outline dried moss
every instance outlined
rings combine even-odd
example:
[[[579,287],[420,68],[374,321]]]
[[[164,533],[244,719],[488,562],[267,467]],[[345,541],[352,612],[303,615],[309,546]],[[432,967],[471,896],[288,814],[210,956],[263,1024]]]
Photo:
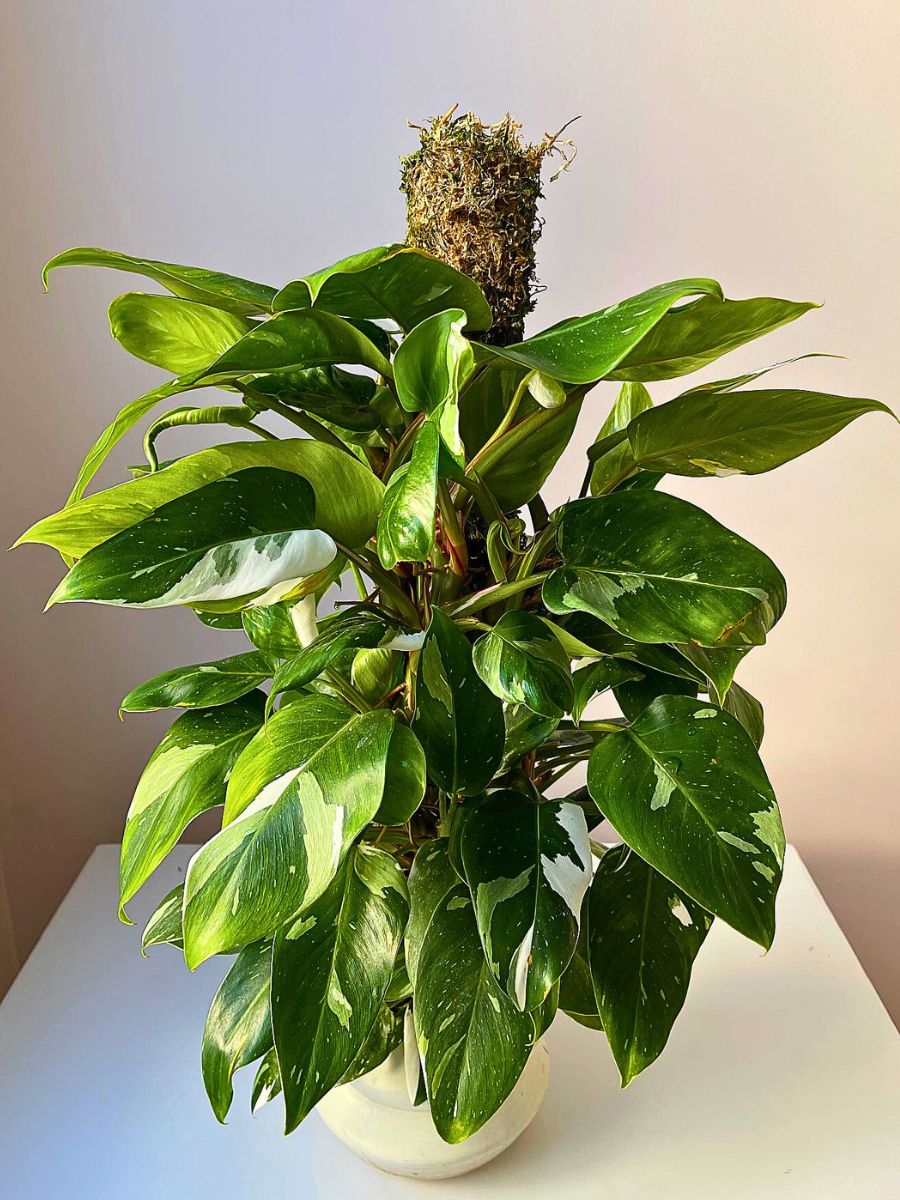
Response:
[[[401,189],[407,197],[407,242],[441,258],[479,283],[495,316],[493,326],[484,339],[499,345],[521,339],[525,316],[533,309],[538,288],[535,276],[535,246],[542,230],[537,207],[542,194],[541,169],[545,159],[555,152],[565,156],[564,168],[571,161],[559,134],[546,136],[535,145],[522,140],[519,125],[508,115],[495,125],[486,125],[471,112],[456,116],[454,109],[422,126],[412,126],[420,133],[421,147],[402,160]]]

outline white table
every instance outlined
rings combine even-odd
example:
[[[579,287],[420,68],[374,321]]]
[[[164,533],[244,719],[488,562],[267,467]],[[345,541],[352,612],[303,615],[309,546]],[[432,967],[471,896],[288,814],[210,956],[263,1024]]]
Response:
[[[779,933],[768,957],[717,922],[697,962],[688,1000],[662,1059],[622,1093],[603,1039],[560,1017],[549,1034],[553,1082],[537,1121],[507,1153],[472,1176],[424,1185],[383,1175],[359,1161],[334,1140],[314,1114],[288,1139],[281,1137],[278,1102],[253,1121],[246,1112],[252,1069],[239,1075],[229,1127],[218,1126],[207,1106],[199,1071],[200,1039],[206,1008],[226,964],[212,961],[191,977],[174,949],[158,946],[146,961],[139,956],[139,934],[116,921],[117,846],[96,849],[0,1009],[0,1194],[6,1200],[242,1200],[455,1197],[527,1200],[890,1200],[900,1196],[900,1038],[795,851],[789,851],[779,903]],[[152,886],[156,898],[179,880],[193,848],[179,846]],[[133,904],[138,925],[154,903]]]

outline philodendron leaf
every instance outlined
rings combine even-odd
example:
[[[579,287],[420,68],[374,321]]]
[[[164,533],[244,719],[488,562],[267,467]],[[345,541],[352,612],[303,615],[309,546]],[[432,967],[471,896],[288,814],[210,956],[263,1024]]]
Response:
[[[112,302],[109,309],[109,319],[112,336],[131,354],[177,375],[184,375],[205,369],[227,349],[255,327],[257,323],[210,306],[172,296],[136,293],[126,293]]]
[[[351,373],[334,366],[301,369],[257,378],[253,382],[254,391],[264,396],[272,396],[283,404],[306,411],[323,418],[339,428],[359,432],[375,429],[378,425],[378,414],[369,406],[376,392],[375,382],[368,376]]]
[[[185,713],[171,725],[143,771],[127,815],[121,848],[119,898],[121,911],[176,843],[191,820],[205,810],[224,803],[226,783],[235,761],[261,725],[264,698],[261,692],[224,706]]]
[[[331,617],[316,638],[280,667],[275,675],[270,695],[270,702],[281,692],[287,689],[303,687],[317,677],[333,661],[348,650],[365,647],[372,648],[389,641],[401,627],[387,614],[371,605],[362,604]]]
[[[785,580],[768,557],[695,506],[672,496],[654,492],[626,491],[602,497],[575,501],[562,507],[556,540],[564,563],[544,583],[543,600],[553,613],[581,611],[595,615],[617,631],[642,643],[693,642],[712,647],[761,644],[783,610],[786,598]]]
[[[719,702],[723,701],[732,685],[734,674],[743,659],[752,647],[738,647],[714,650],[692,644],[683,644],[676,647],[677,651],[699,670],[706,678],[711,686],[712,693]]]
[[[434,546],[440,437],[435,421],[427,419],[418,432],[410,461],[399,468],[389,480],[377,526],[377,549],[380,561],[385,568],[391,569],[400,561],[425,562]]]
[[[417,851],[410,872],[408,882],[410,902],[410,915],[405,937],[405,962],[409,978],[415,985],[418,961],[427,931],[436,908],[449,891],[461,882],[450,860],[448,838],[438,837],[421,845]]]
[[[494,1114],[513,1089],[527,1062],[534,1036],[533,1014],[519,1011],[495,981],[483,954],[469,891],[462,882],[449,890],[436,904],[421,947],[416,974],[413,1005],[416,1034],[425,1075],[432,1119],[441,1138],[454,1145],[473,1134]]]
[[[558,407],[550,409],[537,408],[515,423],[500,437],[475,456],[470,465],[489,488],[503,512],[512,512],[532,499],[542,487],[570,440],[579,416],[581,401],[577,396]]]
[[[384,245],[343,259],[326,268],[296,280],[282,288],[272,304],[276,312],[314,307],[354,318],[389,318],[408,331],[431,315],[452,307],[463,309],[472,329],[487,329],[491,322],[491,313],[486,301],[476,283],[447,264],[421,250],[401,245]]]
[[[282,1087],[276,1052],[273,1045],[262,1059],[257,1070],[251,1095],[251,1111],[254,1116],[270,1101],[282,1092]]]
[[[705,296],[666,315],[640,341],[612,374],[613,378],[631,381],[643,381],[671,379],[700,369],[721,356],[796,319],[819,305],[765,297],[736,301]]]
[[[478,675],[493,693],[509,704],[522,704],[541,715],[558,718],[571,709],[574,693],[568,657],[557,639],[539,617],[522,610],[513,610],[502,615],[491,631],[480,637],[473,647],[473,662]]]
[[[626,438],[611,447],[593,462],[590,478],[590,491],[593,496],[609,492],[637,469],[629,442]],[[654,405],[647,389],[641,383],[624,383],[620,390],[617,399],[597,436],[596,443],[601,443],[626,429],[631,420]]]
[[[624,1086],[654,1061],[663,1050],[687,992],[692,965],[712,922],[712,917],[690,897],[624,845],[604,853],[593,879],[586,907],[589,963],[600,1018]]]
[[[206,485],[255,467],[291,472],[308,481],[315,494],[315,526],[345,545],[359,546],[365,543],[374,531],[384,489],[378,479],[353,457],[334,447],[311,439],[287,439],[275,442],[236,442],[210,448],[180,459],[164,469],[87,497],[36,523],[15,544],[34,542],[50,545],[65,554],[80,557],[118,533],[153,515],[157,509]]]
[[[735,681],[729,690],[722,704],[725,710],[735,717],[747,731],[758,749],[761,744],[764,736],[764,714],[763,707],[759,700]]]
[[[116,605],[147,608],[234,600],[237,608],[253,602],[263,605],[279,600],[303,579],[327,566],[338,554],[333,538],[315,526],[315,497],[312,486],[299,475],[260,466],[214,482],[157,508],[151,516],[85,554],[62,581],[48,603],[84,600]]]
[[[204,708],[226,704],[252,691],[273,674],[267,657],[257,650],[215,661],[207,662],[177,668],[161,673],[130,691],[121,702],[121,710],[128,712],[147,712],[171,707]]]
[[[543,743],[556,727],[559,719],[541,716],[523,705],[504,705],[504,751],[499,770],[506,771]]]
[[[266,1054],[272,1045],[272,1029],[269,1006],[272,945],[270,941],[262,941],[246,947],[240,952],[215,995],[207,1017],[202,1044],[202,1070],[204,1083],[211,1106],[218,1120],[224,1123],[233,1098],[232,1080],[235,1071]]]
[[[660,285],[590,315],[568,319],[522,342],[507,346],[482,347],[483,352],[504,358],[563,382],[581,384],[592,383],[611,373],[679,300],[686,297],[707,294],[720,304],[722,296],[720,285],[713,280],[699,278],[682,280]]]
[[[403,1036],[403,1020],[399,1013],[384,1005],[379,1011],[366,1039],[353,1060],[338,1082],[344,1084],[366,1075],[384,1062],[393,1051],[401,1044]]]
[[[395,723],[391,735],[385,769],[384,789],[381,802],[373,818],[373,822],[384,825],[405,825],[416,811],[424,798],[427,780],[425,755],[420,743],[408,726],[398,719]]]
[[[474,902],[477,925],[486,958],[500,985],[520,1010],[531,1010],[541,1005],[571,959],[576,944],[581,903],[591,877],[591,853],[585,816],[577,805],[555,801],[542,801],[516,791],[492,792],[475,806],[463,826],[460,843],[462,863]]]
[[[184,927],[186,960],[191,969],[219,950],[268,936],[292,916],[309,906],[331,883],[349,846],[376,814],[384,794],[386,766],[395,720],[387,710],[359,714],[331,696],[309,695],[276,712],[243,754],[229,778],[223,829],[193,856],[188,869],[185,887]]]
[[[169,943],[179,949],[183,948],[182,911],[184,882],[178,884],[165,896],[149,919],[143,931],[141,942],[141,952],[145,957],[150,947]]]
[[[775,899],[782,872],[784,836],[777,802],[750,735],[734,717],[715,706],[686,697],[666,696],[659,698],[628,728],[602,739],[591,754],[587,782],[594,799],[627,844],[646,861],[705,908],[766,949],[774,937]]]
[[[875,400],[838,396],[816,392],[783,389],[775,390],[736,391],[725,394],[689,393],[639,415],[628,427],[628,439],[635,461],[644,469],[696,477],[762,473],[775,468],[822,444],[859,416],[878,411],[893,415],[887,406]]]
[[[151,278],[177,296],[243,316],[269,312],[276,288],[219,272],[136,257],[92,247],[77,247],[57,255],[48,262],[43,271],[43,282],[46,290],[50,272],[56,268],[69,265],[82,265],[107,267]]]
[[[685,696],[696,697],[699,689],[698,683],[694,680],[669,675],[645,668],[638,679],[625,680],[615,685],[613,689],[616,700],[624,716],[630,721],[637,719],[652,702],[661,696]]]
[[[590,894],[589,888],[583,899],[576,947],[572,957],[559,982],[559,1008],[581,1025],[596,1030],[601,1030],[602,1026],[593,985],[589,957],[588,935],[590,925],[588,909]]]
[[[248,638],[257,649],[269,655],[286,658],[295,655],[301,647],[296,628],[292,616],[292,605],[290,601],[281,602],[263,607],[246,609],[239,614],[240,622]]]
[[[378,1015],[391,978],[394,960],[408,917],[407,885],[399,864],[388,854],[372,847],[356,846],[347,856],[344,866],[324,893],[276,935],[272,969],[272,1026],[285,1102],[285,1132],[291,1132],[331,1088],[340,1081],[365,1044]]]
[[[630,681],[640,680],[644,673],[638,668],[626,662],[613,658],[599,658],[573,673],[574,697],[571,709],[572,715],[576,722],[580,721],[589,702],[597,696],[608,690]]]
[[[480,793],[496,772],[502,758],[504,742],[503,708],[500,701],[483,683],[474,669],[471,648],[465,636],[448,615],[436,607],[419,659],[416,677],[416,706],[412,727],[424,749],[430,777],[443,791],[468,795]]]
[[[403,341],[397,351],[394,362],[395,383],[399,402],[408,411],[430,414],[451,457],[460,465],[465,465],[466,453],[460,433],[458,400],[460,388],[474,367],[474,354],[462,331],[466,323],[466,315],[459,307],[431,316],[416,326]]]
[[[392,372],[390,363],[376,346],[353,325],[339,317],[316,309],[282,314],[262,323],[225,351],[202,372],[197,381],[228,382],[249,375],[296,371],[297,369],[340,364],[359,364],[389,377]]]

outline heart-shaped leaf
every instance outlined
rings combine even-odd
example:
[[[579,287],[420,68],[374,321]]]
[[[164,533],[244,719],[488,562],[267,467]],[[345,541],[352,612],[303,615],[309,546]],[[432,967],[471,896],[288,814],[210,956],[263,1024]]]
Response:
[[[538,616],[521,610],[512,610],[502,615],[491,631],[480,637],[473,647],[473,663],[480,677],[493,693],[509,704],[522,704],[541,715],[558,718],[571,709],[574,693],[568,657],[557,639]]]
[[[224,1124],[233,1098],[232,1078],[236,1070],[256,1060],[266,1053],[272,1045],[272,1028],[269,1005],[272,946],[270,941],[262,941],[246,947],[240,952],[215,995],[207,1017],[202,1044],[202,1070],[205,1088],[212,1108],[218,1120]]]
[[[159,507],[154,514],[87,553],[71,570],[51,596],[50,603],[83,600],[134,607],[150,607],[235,601],[238,608],[254,601],[263,605],[280,599],[302,579],[326,567],[337,555],[336,545],[329,535],[315,528],[315,496],[312,486],[299,475],[260,466],[214,482]]]
[[[261,725],[264,699],[261,692],[224,706],[185,713],[171,725],[143,771],[127,815],[120,856],[119,904],[121,911],[173,847],[190,822],[203,811],[224,803],[227,780],[234,763]]]
[[[692,965],[713,920],[703,908],[624,845],[605,852],[593,878],[586,907],[589,962],[600,1019],[625,1086],[656,1059],[663,1050],[686,997]]]
[[[461,858],[474,903],[477,924],[486,959],[500,984],[520,1011],[539,1007],[570,961],[576,945],[581,902],[591,879],[591,853],[585,816],[577,805],[555,801],[541,801],[518,791],[492,792],[469,813],[462,830],[460,842]]]
[[[224,311],[241,315],[263,314],[269,311],[276,292],[274,288],[220,272],[136,257],[92,247],[78,247],[66,251],[52,258],[43,269],[43,282],[46,290],[50,272],[56,268],[69,265],[83,265],[107,267],[151,278],[177,296],[213,306]]]
[[[344,866],[324,893],[275,938],[272,972],[272,1026],[285,1103],[285,1132],[291,1132],[347,1071],[363,1047],[376,1020],[391,978],[394,960],[408,917],[407,885],[398,862],[383,851],[359,845],[348,854]]]
[[[543,586],[543,599],[552,613],[583,611],[594,615],[625,636],[643,642],[694,642],[711,647],[761,644],[783,611],[786,595],[784,578],[768,557],[695,506],[674,497],[656,492],[626,491],[603,497],[576,501],[562,507],[556,541],[565,565],[552,573]]]
[[[765,297],[737,301],[703,296],[697,300],[665,315],[639,342],[613,373],[612,378],[633,381],[645,381],[671,379],[700,369],[721,356],[798,318],[819,305]]]
[[[113,336],[124,348],[137,357],[178,375],[185,375],[205,369],[227,349],[256,327],[257,323],[210,306],[171,296],[127,292],[112,302],[109,309],[110,330]]]
[[[223,659],[177,668],[161,673],[130,691],[121,702],[121,710],[129,712],[147,712],[171,707],[204,708],[226,704],[250,692],[271,676],[272,669],[267,658],[257,650]]]
[[[429,774],[439,788],[449,793],[471,795],[482,791],[499,767],[504,745],[503,709],[500,701],[483,683],[474,669],[471,648],[465,636],[448,615],[434,608],[431,622],[420,656],[416,676],[416,707],[412,727],[425,752]]]
[[[734,717],[715,706],[686,697],[666,696],[657,699],[631,726],[600,741],[592,753],[588,770],[588,785],[594,799],[627,844],[645,860],[705,908],[766,949],[774,937],[774,903],[782,872],[784,836],[776,799],[750,736]]]
[[[452,307],[464,309],[471,329],[487,329],[491,322],[491,313],[486,301],[476,283],[442,261],[419,249],[396,244],[377,247],[341,260],[326,268],[287,284],[273,300],[274,312],[313,307],[355,318],[390,318],[407,332],[431,315]]]
[[[456,308],[431,316],[417,325],[401,343],[393,362],[398,401],[408,411],[430,414],[451,457],[461,466],[465,465],[466,454],[459,428],[459,390],[474,367],[474,354],[462,331],[466,323],[466,313]]]

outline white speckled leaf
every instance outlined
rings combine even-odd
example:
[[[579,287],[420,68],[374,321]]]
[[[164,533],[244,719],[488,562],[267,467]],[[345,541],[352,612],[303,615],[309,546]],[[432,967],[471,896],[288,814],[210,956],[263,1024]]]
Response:
[[[569,659],[558,639],[538,616],[522,610],[513,610],[502,615],[491,630],[478,639],[473,648],[473,663],[479,676],[495,695],[508,704],[521,704],[543,716],[558,718],[571,709],[574,695]]]
[[[787,587],[778,569],[766,555],[695,506],[672,496],[648,491],[626,491],[564,505],[559,521],[558,544],[564,565],[550,574],[543,587],[543,599],[553,613],[580,611],[592,614],[625,636],[646,643],[691,642],[710,647],[760,645],[783,611]]]
[[[428,413],[440,432],[441,440],[457,465],[465,466],[466,453],[459,430],[458,391],[474,367],[474,356],[471,346],[462,333],[467,316],[460,308],[452,308],[428,318],[416,326],[402,342],[395,355],[394,368],[398,401],[407,411]]]
[[[498,985],[484,958],[468,888],[461,882],[445,894],[436,905],[424,937],[417,966],[413,1006],[416,1034],[424,1071],[432,1118],[439,1135],[450,1144],[460,1142],[482,1127],[512,1091],[528,1059],[534,1037],[533,1014],[519,1012]]]
[[[713,921],[709,913],[624,845],[605,852],[594,876],[586,907],[586,938],[593,986],[600,1018],[624,1086],[658,1057],[664,1048],[670,1032],[685,1000],[693,962]]]
[[[348,848],[378,810],[384,791],[387,759],[395,721],[387,711],[358,714],[335,699],[311,694],[275,714],[248,749],[247,761],[235,765],[226,810],[227,825],[193,856],[186,877],[184,919],[185,957],[191,969],[216,952],[272,934],[288,918],[313,902],[332,881]]]
[[[775,898],[782,874],[784,835],[777,802],[751,737],[734,717],[710,703],[681,696],[658,697],[627,729],[604,738],[593,751],[588,766],[588,785],[595,801],[622,837],[643,859],[708,910],[766,949],[771,945],[775,926]]]
[[[339,874],[318,899],[277,934],[274,947],[271,1000],[273,1033],[285,1103],[286,1133],[294,1129],[328,1091],[340,1081],[362,1049],[379,1014],[392,974],[394,961],[408,917],[407,883],[397,862],[388,854],[372,847],[356,846],[350,851]]]
[[[202,1070],[204,1083],[210,1103],[218,1120],[224,1124],[233,1096],[232,1079],[235,1071],[261,1057],[273,1045],[269,1006],[270,978],[273,945],[268,940],[245,947],[239,954],[215,995],[207,1017],[202,1044]]]
[[[172,707],[198,708],[219,706],[237,699],[253,690],[272,675],[272,669],[266,656],[257,650],[222,659],[184,666],[161,673],[130,691],[121,702],[121,710],[127,712],[147,712]]]
[[[567,966],[577,943],[581,903],[591,877],[591,853],[585,816],[577,805],[561,801],[540,801],[519,791],[491,792],[471,810],[462,828],[460,843],[461,860],[473,898],[478,929],[486,959],[502,987],[520,1010],[531,1010],[540,1006]]]

